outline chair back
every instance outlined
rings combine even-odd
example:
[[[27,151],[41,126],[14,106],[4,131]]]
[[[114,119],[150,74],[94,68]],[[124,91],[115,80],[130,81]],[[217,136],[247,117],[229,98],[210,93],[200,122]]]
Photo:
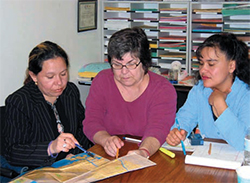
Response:
[[[5,148],[4,147],[4,137],[5,139],[3,131],[4,127],[5,119],[5,106],[0,106],[0,119],[1,133],[1,140],[0,144],[1,142],[0,146],[1,144],[0,149],[0,155],[3,155],[4,153]]]

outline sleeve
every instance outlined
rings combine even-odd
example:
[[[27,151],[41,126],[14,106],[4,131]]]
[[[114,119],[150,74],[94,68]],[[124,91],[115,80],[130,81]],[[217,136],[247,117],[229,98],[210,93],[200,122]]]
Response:
[[[147,137],[155,137],[159,141],[161,145],[164,143],[172,125],[173,125],[175,117],[176,111],[176,105],[177,97],[176,92],[174,87],[169,83],[169,84],[165,82],[160,85],[159,86],[154,88],[154,93],[150,98],[151,102],[150,106],[148,110],[148,124],[144,133],[144,135],[142,139],[143,140]]]
[[[240,104],[239,108],[237,115],[230,106],[223,112],[215,122],[215,124],[219,130],[224,140],[225,140],[236,149],[239,150],[243,150],[244,148],[244,139],[246,132],[247,129],[250,125],[250,111],[249,113],[250,105],[250,92],[247,93],[249,94],[245,94],[241,99],[238,104]]]
[[[28,116],[29,113],[26,111],[23,103],[21,98],[17,97],[6,98],[6,113],[5,130],[4,130],[6,138],[6,152],[5,156],[9,163],[13,165],[26,166],[32,167],[47,166],[52,164],[56,160],[53,158],[47,155],[47,148],[50,141],[34,142],[33,139],[38,139],[37,134],[35,134],[35,130],[32,128],[36,127]]]
[[[83,127],[85,135],[93,142],[93,136],[99,131],[106,131],[106,129],[103,123],[103,121],[105,114],[105,99],[104,92],[105,90],[103,86],[104,80],[100,77],[97,75],[93,81],[87,98],[86,101],[86,106],[85,119],[83,122]]]
[[[198,111],[197,107],[199,107],[200,106],[197,96],[203,95],[202,94],[198,92],[199,85],[195,85],[189,92],[188,96],[185,103],[184,104],[179,110],[176,115],[176,121],[177,119],[180,126],[180,128],[188,132],[187,137],[197,125],[198,123]],[[172,129],[177,127],[175,122],[174,125],[173,124]]]

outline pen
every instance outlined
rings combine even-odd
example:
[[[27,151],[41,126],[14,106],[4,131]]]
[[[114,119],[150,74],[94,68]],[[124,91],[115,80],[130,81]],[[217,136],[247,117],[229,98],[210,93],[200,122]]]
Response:
[[[76,147],[77,147],[85,153],[90,156],[94,158],[94,155],[86,150],[82,147],[79,145],[75,143]]]
[[[175,153],[172,152],[162,147],[160,147],[159,150],[165,154],[171,157],[172,158],[176,157],[175,156]]]
[[[118,158],[119,154],[119,148],[117,148],[116,156],[116,160]]]
[[[181,143],[184,155],[186,155],[186,152],[183,140],[181,140]],[[176,124],[179,131],[180,131],[180,126],[177,119],[176,120]]]
[[[211,155],[212,145],[212,143],[210,143],[209,146],[208,154]]]
[[[128,137],[123,137],[124,140],[130,141],[136,143],[141,143],[141,140]]]

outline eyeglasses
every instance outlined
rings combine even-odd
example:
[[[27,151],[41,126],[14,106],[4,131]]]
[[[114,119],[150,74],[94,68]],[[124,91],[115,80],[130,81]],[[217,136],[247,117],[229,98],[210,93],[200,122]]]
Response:
[[[130,70],[136,69],[139,65],[141,62],[137,63],[138,64],[134,63],[128,63],[124,65],[117,63],[113,63],[111,64],[112,68],[116,70],[120,70],[124,67],[125,67]]]

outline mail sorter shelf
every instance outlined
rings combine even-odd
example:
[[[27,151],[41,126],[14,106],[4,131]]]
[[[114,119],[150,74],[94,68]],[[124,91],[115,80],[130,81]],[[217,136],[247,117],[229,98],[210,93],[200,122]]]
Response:
[[[206,38],[215,33],[227,32],[231,32],[236,34],[238,38],[244,40],[250,47],[250,18],[249,11],[250,2],[202,2],[180,1],[106,1],[104,0],[102,4],[102,23],[103,27],[102,31],[103,43],[102,51],[103,55],[103,60],[107,62],[107,46],[110,36],[115,32],[123,28],[139,26],[144,29],[150,42],[153,64],[165,68],[170,68],[173,61],[180,61],[182,64],[182,68],[187,70],[189,74],[198,69],[198,63],[195,54],[197,48]]]
[[[187,61],[188,59],[187,44],[188,31],[187,22],[188,18],[189,4],[186,2],[177,2],[173,3],[165,2],[133,1],[104,1],[103,4],[103,35],[103,46],[104,60],[107,61],[107,46],[109,39],[112,34],[118,30],[129,27],[140,27],[144,30],[147,35],[150,42],[150,46],[152,55],[153,64],[165,68],[170,68],[172,62],[177,60],[181,62],[183,69],[188,69],[188,65]]]
[[[191,42],[191,70],[197,70],[199,65],[197,59],[195,55],[196,50],[201,43],[208,37],[216,33],[230,32],[235,34],[240,39],[244,41],[250,46],[249,41],[250,43],[250,2],[223,2],[211,3],[209,2],[205,3],[191,2],[191,9]]]

